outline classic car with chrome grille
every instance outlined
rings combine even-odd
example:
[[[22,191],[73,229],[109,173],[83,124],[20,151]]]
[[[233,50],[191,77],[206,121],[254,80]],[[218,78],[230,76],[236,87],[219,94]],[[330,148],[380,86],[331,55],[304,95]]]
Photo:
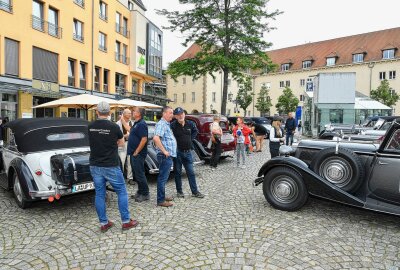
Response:
[[[8,123],[4,126],[6,137],[1,151],[0,166],[1,170],[0,177],[0,186],[13,191],[17,204],[22,208],[28,207],[32,201],[47,199],[51,202],[63,196],[94,189],[89,167],[89,158],[90,152],[88,136],[88,121],[79,119],[57,118],[36,118],[32,119],[19,119]]]
[[[354,206],[377,211],[400,215],[400,118],[392,122],[383,140],[380,144],[358,142],[315,140],[302,140],[293,154],[293,148],[284,146],[280,148],[281,155],[270,160],[262,166],[255,181],[255,185],[262,184],[265,198],[275,208],[288,211],[294,211],[300,209],[311,195]]]

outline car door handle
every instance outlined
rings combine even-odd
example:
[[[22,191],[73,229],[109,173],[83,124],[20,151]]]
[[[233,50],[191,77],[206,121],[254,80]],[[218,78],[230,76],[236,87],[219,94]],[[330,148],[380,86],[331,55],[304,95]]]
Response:
[[[381,165],[387,165],[389,164],[384,162],[378,161],[378,164]]]

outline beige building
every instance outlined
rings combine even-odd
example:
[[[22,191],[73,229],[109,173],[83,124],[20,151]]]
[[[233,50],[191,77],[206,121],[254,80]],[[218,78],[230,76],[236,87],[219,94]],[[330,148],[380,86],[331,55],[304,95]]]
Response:
[[[400,41],[400,27],[385,30],[305,44],[266,52],[278,68],[275,72],[253,75],[253,82],[255,94],[255,98],[248,109],[251,115],[259,116],[257,109],[253,110],[258,94],[263,84],[270,90],[270,95],[273,106],[270,112],[271,116],[276,113],[275,105],[285,86],[289,86],[300,101],[299,107],[303,105],[304,98],[307,82],[312,82],[314,76],[320,73],[349,72],[356,72],[356,91],[369,96],[371,89],[376,89],[383,79],[387,79],[393,91],[400,92],[400,80],[397,76],[397,72],[400,72],[400,59],[399,55]],[[191,88],[191,78],[186,77],[186,84],[182,83],[184,76],[179,78],[176,84],[168,77],[167,86],[167,95],[172,101],[176,96],[175,106],[184,106],[190,104],[190,108],[210,112],[210,105],[220,110],[222,85],[217,83],[212,83],[212,76],[206,76],[195,87]],[[196,45],[192,45],[177,61],[183,60],[194,56],[201,49]],[[191,89],[195,89],[201,93],[201,98],[191,102],[190,95]],[[233,100],[236,96],[238,86],[234,83],[229,86],[229,92],[233,94]],[[227,114],[233,115],[235,104],[228,101]],[[210,97],[214,92],[218,93],[215,103],[210,103]],[[393,108],[395,114],[400,112],[400,101]],[[186,100],[184,103],[182,96],[186,93]],[[240,114],[244,115],[243,110],[240,109]],[[222,76],[218,74],[217,80]]]

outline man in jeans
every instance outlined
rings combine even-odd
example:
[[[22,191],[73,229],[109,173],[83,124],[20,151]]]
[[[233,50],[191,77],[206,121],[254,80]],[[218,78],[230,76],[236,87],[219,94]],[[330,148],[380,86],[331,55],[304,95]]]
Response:
[[[118,146],[124,145],[123,134],[117,125],[108,120],[110,113],[110,105],[106,102],[100,102],[97,106],[97,113],[99,119],[89,124],[90,157],[90,169],[95,188],[95,205],[101,226],[100,229],[103,233],[114,225],[113,221],[108,220],[106,212],[106,182],[108,181],[115,191],[118,197],[118,206],[121,217],[123,230],[129,229],[137,226],[138,222],[130,218],[128,203],[128,196],[123,175],[119,165]]]
[[[286,145],[292,145],[293,141],[293,136],[295,132],[297,125],[296,126],[296,121],[293,117],[292,112],[289,112],[288,115],[288,119],[287,119],[285,124],[286,138]]]
[[[130,157],[130,163],[136,180],[138,184],[138,189],[137,194],[133,196],[136,202],[142,202],[150,199],[149,190],[145,173],[144,164],[147,154],[148,128],[146,123],[143,119],[143,115],[145,114],[145,110],[142,108],[135,108],[133,111],[133,115],[135,122],[130,131],[130,136],[129,134],[127,153]]]
[[[177,156],[174,160],[175,181],[177,192],[177,197],[184,198],[184,194],[182,188],[182,165],[184,166],[189,182],[189,184],[193,197],[199,198],[203,198],[205,196],[198,191],[195,175],[193,167],[192,148],[192,141],[197,137],[198,131],[194,123],[190,121],[185,121],[185,112],[181,107],[177,107],[174,111],[175,119],[177,120],[171,123],[171,128],[175,137],[177,141]]]
[[[169,207],[174,205],[170,202],[174,199],[173,198],[165,196],[165,189],[166,183],[169,177],[171,167],[173,164],[172,158],[176,157],[176,153],[177,143],[175,138],[170,127],[170,122],[173,117],[173,111],[171,107],[167,106],[163,108],[161,120],[156,124],[155,129],[153,140],[156,146],[157,155],[157,159],[159,163],[159,174],[157,180],[157,205],[163,207]]]

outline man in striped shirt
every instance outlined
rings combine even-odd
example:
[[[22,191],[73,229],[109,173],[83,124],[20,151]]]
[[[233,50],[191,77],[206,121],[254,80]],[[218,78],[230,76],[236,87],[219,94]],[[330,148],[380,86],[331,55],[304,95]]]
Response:
[[[172,131],[170,127],[170,122],[173,118],[173,111],[171,107],[167,106],[163,108],[162,118],[156,125],[153,140],[156,146],[157,155],[157,159],[159,164],[159,174],[157,180],[157,206],[167,207],[174,206],[171,202],[173,198],[165,196],[165,189],[166,183],[169,177],[170,171],[173,164],[173,158],[177,156],[177,143]]]

